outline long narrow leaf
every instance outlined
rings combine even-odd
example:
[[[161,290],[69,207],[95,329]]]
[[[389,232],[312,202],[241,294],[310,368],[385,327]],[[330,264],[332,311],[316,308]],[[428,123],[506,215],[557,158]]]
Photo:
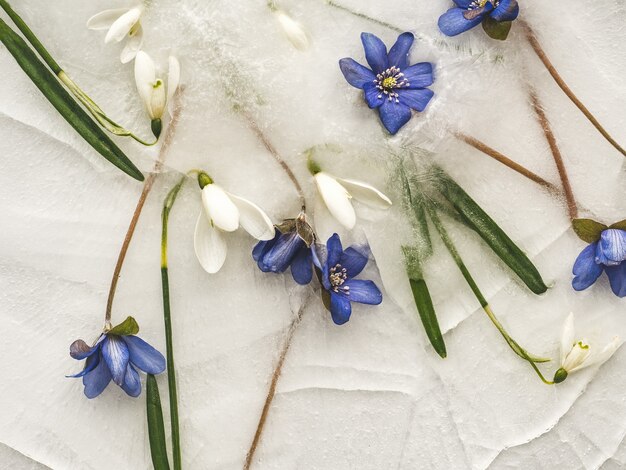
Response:
[[[428,288],[424,279],[409,279],[416,306],[426,333],[435,351],[444,359],[447,355],[446,346],[441,332],[436,314]]]
[[[162,410],[158,386],[156,379],[153,374],[148,374],[147,379],[147,415],[149,438],[153,466],[155,470],[169,470],[170,468],[167,455],[164,423]]]
[[[4,21],[0,18],[0,39],[25,73],[60,114],[81,136],[88,143],[99,153],[113,164],[132,177],[140,181],[144,179],[143,175],[121,150],[112,141],[69,94],[50,71],[37,57],[21,37],[12,30]]]
[[[481,237],[500,259],[515,272],[534,294],[543,294],[548,289],[537,269],[531,261],[525,254],[481,207],[450,177],[439,171],[438,176],[438,187],[441,193],[454,207],[462,217],[467,225],[478,233]]]

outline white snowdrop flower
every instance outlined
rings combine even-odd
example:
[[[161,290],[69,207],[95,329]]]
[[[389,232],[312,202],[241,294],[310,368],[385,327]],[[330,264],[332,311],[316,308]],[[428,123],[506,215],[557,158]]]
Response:
[[[161,118],[168,103],[172,104],[172,99],[179,84],[180,78],[180,65],[177,59],[173,56],[169,56],[169,68],[167,82],[167,87],[162,79],[157,78],[155,64],[149,55],[142,51],[138,51],[135,61],[135,78],[137,89],[152,121],[153,131],[158,138],[161,128]]]
[[[200,173],[199,178],[201,185],[210,181],[202,187],[202,203],[203,207],[196,223],[194,238],[194,246],[196,255],[203,269],[209,273],[215,273],[219,271],[225,262],[227,251],[225,233],[237,230],[240,226],[256,239],[261,240],[271,240],[275,234],[274,226],[265,212],[252,202],[227,192],[222,188],[212,182],[208,175]]]
[[[142,4],[131,8],[113,9],[103,11],[91,17],[87,23],[87,27],[92,30],[108,30],[104,40],[106,44],[113,42],[120,42],[126,39],[126,43],[120,55],[120,59],[122,63],[127,63],[133,60],[140,49],[143,41],[143,31],[140,20],[144,10]]]
[[[307,49],[309,46],[309,40],[307,35],[301,25],[283,11],[281,10],[277,10],[274,12],[287,38],[295,48],[302,51]]]
[[[555,374],[554,379],[555,383],[563,382],[567,377],[571,373],[593,365],[600,364],[608,360],[620,346],[621,342],[618,337],[614,337],[603,349],[599,350],[591,347],[586,339],[576,340],[574,328],[574,317],[571,312],[564,324],[561,341],[561,354],[560,359],[561,365]]]
[[[388,209],[392,204],[391,200],[379,190],[366,183],[349,179],[342,179],[331,175],[322,171],[314,173],[314,178],[319,192],[325,204],[334,218],[338,220],[345,228],[352,229],[356,222],[356,214],[351,202],[352,198],[370,206],[381,209]]]

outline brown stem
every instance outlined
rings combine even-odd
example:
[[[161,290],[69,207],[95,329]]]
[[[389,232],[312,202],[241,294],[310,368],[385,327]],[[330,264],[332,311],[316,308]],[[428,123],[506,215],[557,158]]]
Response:
[[[302,320],[304,311],[309,297],[307,296],[300,307],[296,316],[290,326],[281,352],[276,366],[273,373],[270,385],[258,423],[252,443],[247,453],[245,462],[243,468],[245,470],[249,470],[251,466],[253,458],[258,446],[266,422],[270,407],[274,398],[277,384],[281,374],[284,362],[291,345],[296,330]]]
[[[158,157],[153,169],[144,182],[143,188],[138,200],[132,217],[130,222],[116,262],[109,290],[105,314],[105,328],[110,328],[111,324],[112,308],[118,282],[123,264],[145,202],[161,169],[168,150],[171,145],[179,119],[181,110],[180,101],[184,87],[181,86],[174,97],[176,104],[171,121],[166,130],[163,142],[159,151]]]
[[[456,132],[455,136],[469,145],[489,156],[500,163],[515,171],[536,183],[548,189],[549,193],[558,194],[562,193],[556,186],[525,167],[521,165],[479,140],[473,137],[460,132]]]
[[[547,56],[540,44],[534,32],[526,21],[518,20],[524,30],[527,39],[536,54],[557,84],[561,89],[606,140],[626,158],[626,150],[619,145],[603,127],[599,122],[580,100],[576,96],[557,71]]]
[[[578,209],[563,159],[550,125],[535,90],[531,89],[529,92],[532,105],[549,145],[562,183],[563,189],[567,203],[569,215],[572,220],[578,217]]]

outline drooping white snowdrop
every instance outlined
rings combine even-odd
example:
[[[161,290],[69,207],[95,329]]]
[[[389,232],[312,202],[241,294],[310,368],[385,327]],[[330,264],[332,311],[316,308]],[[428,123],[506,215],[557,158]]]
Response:
[[[296,49],[303,51],[309,47],[309,40],[307,35],[301,25],[282,10],[276,9],[274,13],[287,38]]]
[[[153,132],[157,138],[160,133],[161,127],[161,119],[168,104],[172,104],[172,100],[180,81],[180,65],[178,60],[173,56],[169,57],[169,66],[167,82],[167,86],[161,78],[157,78],[155,63],[149,55],[142,51],[138,51],[135,61],[135,78],[137,89],[147,111],[152,121],[152,128]]]
[[[108,30],[104,40],[106,44],[113,42],[119,42],[126,40],[124,47],[120,55],[120,59],[122,63],[127,63],[133,60],[138,52],[141,48],[143,40],[143,31],[140,20],[145,8],[141,4],[131,8],[113,9],[103,11],[91,17],[87,23],[87,27],[92,30]]]
[[[566,321],[563,328],[561,343],[561,354],[560,359],[561,365],[555,374],[554,379],[555,383],[563,382],[567,377],[571,373],[593,365],[600,364],[608,360],[620,346],[621,342],[618,337],[614,337],[605,347],[600,350],[590,345],[586,339],[577,340],[575,336],[574,323],[574,317],[571,312]]]
[[[318,171],[314,173],[314,178],[319,192],[324,202],[332,216],[346,228],[351,229],[355,226],[356,220],[356,214],[351,201],[352,197],[357,200],[372,207],[380,209],[388,209],[392,204],[391,200],[383,193],[369,184],[355,180],[338,178],[322,171]]]
[[[275,234],[274,226],[265,212],[252,202],[227,192],[221,187],[214,183],[210,177],[204,173],[200,173],[198,180],[202,189],[202,209],[196,224],[194,238],[194,246],[196,255],[203,269],[209,273],[215,273],[220,270],[226,260],[227,250],[225,234],[237,230],[240,226],[252,236],[258,240],[271,240]]]

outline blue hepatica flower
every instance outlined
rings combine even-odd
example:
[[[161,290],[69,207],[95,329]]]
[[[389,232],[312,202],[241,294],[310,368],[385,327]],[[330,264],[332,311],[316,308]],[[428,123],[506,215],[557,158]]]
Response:
[[[456,6],[450,9],[439,18],[438,25],[443,34],[450,36],[455,36],[464,32],[482,23],[484,27],[488,23],[502,24],[507,22],[510,29],[510,22],[516,19],[519,14],[519,6],[516,0],[453,0]],[[499,39],[505,39],[509,30],[505,27],[501,37],[496,34],[491,34],[489,28],[485,27],[485,29],[490,36]]]
[[[365,56],[371,70],[349,58],[344,58],[339,61],[340,68],[345,78],[351,85],[364,91],[364,98],[370,108],[378,109],[380,118],[384,126],[391,134],[395,133],[411,119],[411,108],[420,112],[424,110],[434,94],[431,90],[427,89],[433,82],[432,63],[423,62],[408,66],[408,54],[414,40],[414,34],[407,32],[400,35],[395,43],[388,52],[384,43],[377,37],[370,33],[362,33],[361,38],[365,52]]]
[[[355,302],[374,305],[382,303],[382,294],[374,282],[370,280],[352,279],[362,272],[368,261],[367,250],[360,247],[353,246],[343,250],[340,237],[336,233],[328,239],[322,262],[318,253],[314,253],[314,262],[321,271],[321,284],[330,296],[329,307],[334,324],[341,325],[347,322],[351,315],[351,302]]]
[[[159,374],[165,370],[166,362],[162,354],[137,336],[126,334],[115,334],[116,331],[124,333],[120,326],[127,324],[128,319],[124,323],[101,335],[93,346],[89,346],[81,339],[74,341],[70,347],[70,354],[72,358],[79,360],[87,359],[83,371],[69,377],[82,377],[85,395],[90,399],[99,396],[112,380],[130,396],[137,397],[141,391],[141,383],[137,368],[149,374]]]
[[[605,270],[614,294],[620,297],[626,296],[626,250],[626,231],[618,229],[610,229],[602,230],[599,240],[588,245],[578,256],[573,267],[574,278],[572,282],[573,288],[578,291],[586,289],[594,283]]]

